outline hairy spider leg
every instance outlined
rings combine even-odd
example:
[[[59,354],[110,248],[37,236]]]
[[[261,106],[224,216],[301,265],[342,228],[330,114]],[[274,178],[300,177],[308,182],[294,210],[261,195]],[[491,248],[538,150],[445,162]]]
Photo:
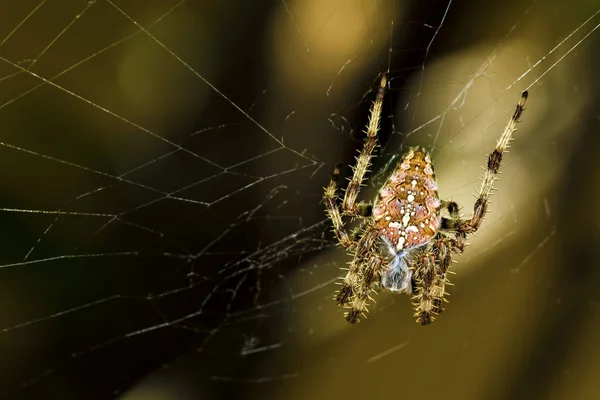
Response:
[[[379,128],[383,100],[385,91],[387,84],[387,74],[382,74],[376,98],[372,105],[366,132],[366,137],[362,149],[356,159],[356,165],[353,169],[354,173],[345,191],[343,203],[343,210],[345,215],[352,216],[356,216],[360,215],[361,209],[355,203],[365,176],[371,164],[372,155],[377,144],[377,135]]]
[[[516,126],[524,110],[528,96],[528,92],[524,90],[513,114],[497,142],[495,149],[488,157],[487,165],[482,180],[481,186],[474,207],[473,216],[468,220],[455,220],[446,222],[446,228],[460,231],[469,234],[476,232],[479,228],[487,211],[489,198],[494,187],[494,183],[497,179],[498,174],[501,164],[503,154],[508,147],[516,130]]]
[[[447,293],[445,290],[445,285],[450,283],[447,277],[452,260],[452,253],[462,253],[464,250],[464,241],[466,237],[465,232],[450,232],[445,235],[443,227],[447,218],[443,218],[441,231],[433,241],[432,247],[435,258],[435,277],[433,283],[433,307],[432,312],[437,315],[444,310],[443,303],[448,301],[444,298]],[[442,201],[441,208],[446,210],[452,220],[458,220],[460,217],[458,204],[453,201]]]
[[[434,320],[434,311],[435,289],[434,285],[435,273],[435,255],[431,252],[424,252],[419,258],[417,263],[418,267],[414,273],[415,281],[417,289],[417,294],[413,298],[414,308],[415,312],[414,316],[417,318],[417,322],[422,325],[426,325],[430,323]]]
[[[363,203],[355,204],[364,177],[371,163],[372,154],[377,144],[377,137],[384,94],[387,83],[387,75],[383,74],[380,81],[376,99],[371,108],[365,141],[357,159],[357,163],[353,170],[353,175],[345,191],[341,213],[336,201],[337,180],[340,172],[340,163],[335,168],[329,184],[325,189],[324,198],[328,214],[333,223],[336,236],[342,245],[349,250],[357,246],[356,233],[350,236],[345,228],[342,218],[345,215],[353,217],[368,217],[371,212],[371,206]],[[356,254],[336,296],[336,300],[340,305],[345,306],[349,304],[354,288],[358,281],[358,270],[361,265],[357,263]],[[365,250],[358,249],[357,252]]]
[[[364,273],[361,269],[365,263],[369,262],[374,253],[373,249],[375,248],[378,237],[376,230],[367,228],[356,244],[354,251],[353,258],[349,265],[348,271],[341,283],[341,288],[337,291],[335,299],[340,306],[348,307],[354,300],[359,289],[364,285],[365,281],[370,281],[371,276]],[[360,304],[357,308],[361,311],[357,314],[359,317],[365,307],[368,299],[359,300],[359,301],[359,303],[363,300],[365,304]],[[380,269],[376,271],[376,276],[380,277]]]
[[[354,243],[351,239],[346,229],[340,213],[339,207],[336,203],[337,180],[339,179],[341,164],[337,164],[331,177],[328,185],[325,189],[324,200],[329,218],[332,222],[333,226],[333,230],[339,242],[346,248],[350,248]]]
[[[435,271],[435,276],[433,284],[433,305],[432,312],[437,315],[444,310],[443,303],[448,301],[444,298],[447,293],[445,290],[445,286],[450,283],[447,277],[452,260],[452,254],[455,253],[461,254],[464,250],[464,242],[466,235],[462,232],[455,232],[455,237],[446,237],[442,232],[439,238],[434,241],[433,247],[433,251],[436,260]]]
[[[361,268],[358,277],[359,283],[354,286],[350,304],[350,309],[346,314],[347,322],[354,323],[358,322],[361,317],[366,317],[368,303],[373,300],[370,293],[375,293],[373,286],[377,283],[380,278],[381,271],[385,262],[382,258],[372,252],[367,253],[368,259],[361,262]],[[376,232],[373,230],[373,237],[376,237]],[[369,231],[366,235],[371,235]]]
[[[482,178],[482,183],[475,202],[473,216],[469,219],[461,219],[458,212],[458,205],[453,202],[443,202],[441,206],[447,208],[451,218],[443,218],[440,231],[433,242],[433,254],[435,258],[435,277],[432,283],[432,293],[433,297],[431,313],[438,314],[443,311],[443,303],[445,299],[445,285],[449,283],[447,276],[452,259],[452,253],[463,253],[467,234],[472,234],[478,230],[486,214],[490,195],[499,172],[503,154],[509,146],[517,125],[522,114],[528,97],[528,92],[524,90],[514,112],[497,142],[495,149],[488,157],[487,167]],[[418,322],[425,324],[429,323],[428,317],[419,317]],[[416,310],[424,307],[415,305]]]

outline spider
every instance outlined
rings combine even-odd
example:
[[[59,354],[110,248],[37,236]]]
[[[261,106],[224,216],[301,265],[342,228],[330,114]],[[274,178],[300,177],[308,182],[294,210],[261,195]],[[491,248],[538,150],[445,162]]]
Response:
[[[341,164],[336,166],[323,195],[327,213],[338,241],[353,257],[335,297],[338,304],[348,309],[344,317],[351,323],[357,323],[361,317],[366,317],[367,307],[373,293],[380,288],[411,295],[416,319],[419,324],[426,325],[433,321],[436,315],[443,311],[449,270],[453,254],[463,253],[466,237],[478,231],[486,213],[491,192],[499,170],[503,154],[508,146],[524,108],[529,92],[524,91],[514,112],[488,159],[471,218],[461,218],[456,202],[440,200],[430,154],[423,147],[413,147],[399,160],[372,203],[356,201],[361,187],[369,169],[377,141],[382,104],[387,83],[387,74],[382,74],[376,98],[372,105],[363,146],[353,170],[353,175],[344,193],[342,204],[338,204],[337,185]],[[343,220],[343,216],[361,220],[356,231],[349,232]]]

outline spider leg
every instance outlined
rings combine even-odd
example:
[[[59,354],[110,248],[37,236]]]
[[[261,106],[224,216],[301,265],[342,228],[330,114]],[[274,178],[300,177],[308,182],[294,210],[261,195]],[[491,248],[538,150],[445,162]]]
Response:
[[[387,85],[387,76],[383,73],[380,83],[376,98],[370,110],[369,120],[366,133],[366,137],[361,152],[359,153],[353,175],[346,189],[342,207],[344,214],[355,217],[360,215],[362,206],[355,204],[362,183],[365,175],[370,165],[373,152],[377,144],[377,135],[379,128],[380,119],[385,89]]]
[[[361,221],[360,221],[359,225],[354,228],[351,233],[351,237],[354,242],[358,242],[360,240],[361,236],[366,229],[367,226],[370,221],[366,218]]]
[[[439,290],[434,286],[435,276],[435,253],[428,251],[422,254],[417,260],[415,268],[414,276],[417,289],[417,293],[413,298],[413,305],[415,312],[414,316],[417,318],[417,322],[422,325],[427,325],[433,321],[435,312],[434,307],[434,301]]]
[[[366,263],[360,275],[360,279],[358,283],[354,288],[353,294],[350,305],[350,309],[346,314],[346,318],[348,322],[353,323],[359,322],[360,317],[366,317],[367,307],[369,300],[373,300],[370,295],[374,291],[373,287],[378,281],[383,267],[384,261],[381,257],[375,255],[371,255]]]
[[[457,203],[453,201],[446,200],[442,200],[441,203],[440,208],[445,209],[446,209],[451,217],[451,218],[455,219],[459,218],[459,207]]]
[[[349,265],[348,271],[343,280],[340,288],[336,293],[335,300],[337,301],[338,305],[346,307],[350,304],[361,281],[361,275],[363,272],[361,269],[364,264],[367,264],[371,253],[370,252],[374,245],[377,238],[377,231],[373,229],[367,229],[363,234],[359,241],[355,243],[353,258]]]
[[[333,230],[341,245],[348,249],[356,246],[358,236],[361,230],[358,230],[349,235],[342,219],[340,209],[336,201],[337,181],[339,177],[340,169],[340,163],[335,168],[330,180],[329,185],[325,188],[324,201],[326,205],[327,213],[333,224]],[[357,277],[359,261],[355,259],[350,265],[349,270],[342,283],[342,287],[337,292],[335,298],[339,305],[345,306],[349,303]]]
[[[332,221],[334,233],[341,244],[346,248],[351,247],[354,243],[347,232],[343,221],[341,215],[339,207],[336,203],[337,181],[339,177],[340,169],[340,163],[335,168],[328,185],[325,189],[324,196],[324,201],[326,206],[326,210],[331,221]]]
[[[459,208],[458,204],[454,201],[442,200],[441,202],[440,209],[446,209],[451,218],[442,217],[440,226],[442,230],[456,230],[459,225],[466,222],[467,220],[460,220]]]
[[[349,305],[358,285],[361,266],[365,263],[376,236],[372,232],[369,236],[366,231],[360,239],[359,236],[362,229],[360,228],[349,235],[342,220],[342,215],[347,215],[353,217],[367,217],[371,215],[372,205],[362,202],[356,203],[362,182],[371,162],[372,155],[377,143],[377,135],[382,107],[384,92],[387,85],[387,76],[383,73],[376,99],[371,108],[367,130],[367,136],[357,160],[353,175],[345,191],[341,211],[335,200],[337,187],[336,182],[340,172],[340,165],[336,166],[329,184],[325,190],[324,198],[329,218],[333,221],[334,231],[339,241],[345,248],[354,250],[354,256],[347,273],[335,298],[339,305],[345,306]],[[352,317],[356,322],[359,317]]]
[[[434,293],[432,293],[433,297],[432,303],[433,305],[432,310],[435,314],[439,314],[444,310],[443,305],[445,301],[445,286],[448,282],[447,277],[447,273],[452,260],[451,254],[445,241],[443,239],[438,241],[434,245],[434,250],[436,257],[435,275],[433,285],[435,289]]]
[[[459,208],[457,202],[445,200],[441,202],[440,208],[445,209],[451,218],[442,218],[441,227],[441,232],[437,238],[432,241],[433,252],[435,259],[434,277],[432,285],[432,314],[439,314],[444,310],[443,305],[447,301],[445,298],[446,293],[445,286],[450,283],[447,277],[452,260],[452,253],[462,253],[464,249],[464,241],[466,237],[466,233],[457,231],[456,228],[460,222],[464,223],[466,221],[460,219]]]
[[[450,283],[447,277],[452,260],[452,253],[462,253],[464,249],[464,243],[465,233],[456,233],[456,238],[444,238],[435,242],[434,246],[434,252],[436,255],[436,264],[434,284],[436,291],[434,294],[433,306],[433,310],[437,315],[443,311],[443,303],[446,302],[445,297],[446,293],[445,286]]]
[[[487,211],[488,201],[490,195],[493,189],[493,185],[497,177],[501,163],[503,154],[509,146],[513,134],[516,130],[516,126],[523,111],[528,96],[528,92],[524,91],[518,104],[512,116],[500,137],[493,152],[489,155],[485,174],[482,179],[482,183],[474,207],[473,216],[467,220],[455,220],[449,227],[468,234],[473,233],[478,230]]]

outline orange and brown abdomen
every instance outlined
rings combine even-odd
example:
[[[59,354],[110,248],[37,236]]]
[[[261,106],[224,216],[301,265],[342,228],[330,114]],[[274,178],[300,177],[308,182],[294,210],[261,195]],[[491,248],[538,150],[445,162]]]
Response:
[[[378,198],[373,208],[373,216],[377,229],[382,237],[399,252],[422,245],[428,242],[435,236],[440,225],[439,209],[440,205],[432,162],[428,153],[424,148],[417,147],[410,149],[398,164],[379,193]]]

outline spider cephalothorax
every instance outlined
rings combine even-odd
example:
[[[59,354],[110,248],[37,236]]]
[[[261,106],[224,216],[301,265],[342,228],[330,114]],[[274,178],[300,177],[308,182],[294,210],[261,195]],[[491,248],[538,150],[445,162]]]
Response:
[[[391,291],[412,294],[417,322],[423,325],[429,324],[443,309],[448,270],[454,253],[463,253],[465,236],[475,232],[479,227],[487,210],[488,199],[498,172],[503,154],[509,143],[527,99],[527,92],[523,92],[515,111],[488,160],[486,172],[470,219],[461,219],[456,202],[439,200],[432,161],[428,152],[420,147],[411,148],[399,161],[378,194],[373,204],[356,202],[363,179],[370,165],[373,152],[377,144],[377,135],[384,91],[388,82],[384,74],[381,79],[376,99],[372,106],[364,146],[358,157],[353,176],[346,189],[341,207],[337,203],[336,184],[340,171],[339,165],[335,168],[331,181],[325,189],[324,200],[338,240],[354,257],[335,297],[338,303],[350,309],[346,315],[348,321],[355,324],[366,312],[371,293],[380,287]],[[341,216],[363,219],[360,228],[350,235],[347,231]]]

